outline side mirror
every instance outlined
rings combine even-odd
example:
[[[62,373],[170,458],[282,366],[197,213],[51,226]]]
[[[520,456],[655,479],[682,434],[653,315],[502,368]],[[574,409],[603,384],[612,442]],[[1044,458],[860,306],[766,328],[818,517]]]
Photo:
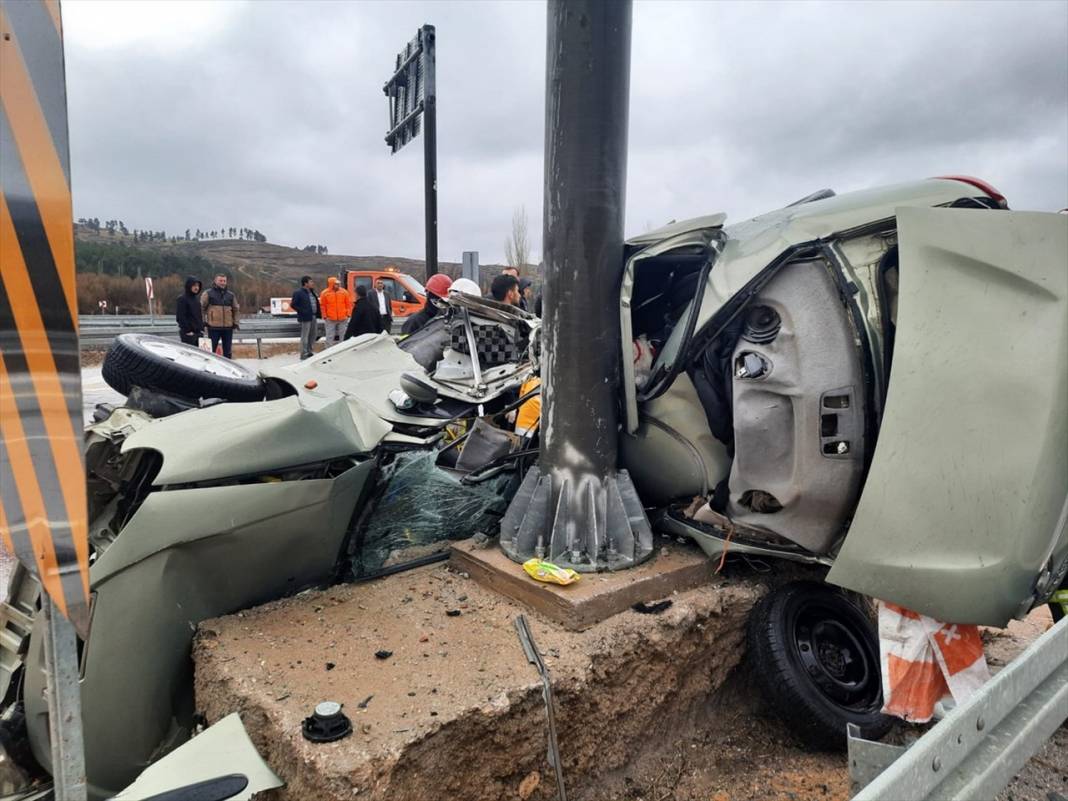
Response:
[[[408,373],[403,373],[400,378],[401,389],[411,398],[419,403],[428,404],[433,404],[438,399],[438,391],[434,386],[419,378]]]

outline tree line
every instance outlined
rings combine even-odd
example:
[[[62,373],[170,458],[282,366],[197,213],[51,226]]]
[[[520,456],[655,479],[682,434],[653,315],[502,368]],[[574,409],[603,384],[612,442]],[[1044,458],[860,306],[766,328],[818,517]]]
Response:
[[[208,230],[194,229],[185,229],[184,235],[167,235],[166,231],[152,231],[135,229],[131,232],[121,220],[105,220],[102,228],[99,218],[78,218],[77,223],[87,229],[98,233],[102,231],[111,237],[117,234],[124,236],[133,236],[135,242],[166,242],[177,243],[181,241],[198,241],[222,239],[236,239],[264,243],[268,241],[266,236],[257,229],[231,226]]]
[[[199,278],[205,291],[210,286],[216,273],[226,274],[230,280],[230,289],[234,291],[243,310],[252,313],[269,304],[271,297],[291,295],[293,287],[290,283],[266,278],[250,278],[243,274],[235,276],[231,270],[199,255],[128,247],[119,243],[75,240],[75,253],[79,314],[98,314],[100,300],[108,301],[108,313],[143,314],[149,311],[143,278],[152,276],[158,309],[164,314],[173,314],[175,300],[184,290],[185,277],[192,276]]]

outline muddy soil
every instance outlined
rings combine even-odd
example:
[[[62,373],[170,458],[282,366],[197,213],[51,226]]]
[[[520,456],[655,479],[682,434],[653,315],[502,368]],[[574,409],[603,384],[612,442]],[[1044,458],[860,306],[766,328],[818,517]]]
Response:
[[[580,796],[580,801],[832,801],[846,801],[852,795],[847,763],[843,753],[814,753],[806,751],[784,730],[745,677],[750,666],[743,662],[697,716],[697,725],[681,733],[676,741],[646,752],[629,770],[615,773],[602,787]],[[1068,729],[1062,727],[1039,753],[1023,768],[1014,781],[998,795],[998,801],[1057,801],[1068,796]],[[988,662],[993,673],[1003,668],[1052,624],[1048,609],[1042,606],[1023,621],[1012,621],[1006,629],[983,629],[983,636]],[[921,736],[928,727],[900,724],[889,737],[900,742]]]

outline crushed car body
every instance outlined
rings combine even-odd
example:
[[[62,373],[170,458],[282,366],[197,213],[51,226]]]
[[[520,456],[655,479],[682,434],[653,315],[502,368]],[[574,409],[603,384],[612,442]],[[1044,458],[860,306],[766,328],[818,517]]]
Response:
[[[946,620],[1001,625],[1047,600],[1068,570],[1068,217],[1009,211],[998,194],[972,179],[933,179],[837,196],[827,193],[730,227],[722,214],[674,224],[628,241],[619,300],[622,341],[620,456],[656,529],[692,539],[714,559],[726,552],[830,566],[829,582]],[[537,456],[537,430],[516,433],[508,416],[534,393],[520,391],[540,371],[537,317],[490,300],[453,293],[430,325],[399,343],[384,334],[357,337],[292,366],[261,370],[262,401],[205,403],[159,418],[130,405],[107,410],[85,433],[90,512],[92,619],[81,657],[87,771],[96,798],[115,792],[188,737],[195,721],[189,647],[198,622],[316,586],[368,576],[421,555],[447,536],[497,536],[506,505]],[[50,759],[40,625],[36,622],[13,653],[1,653],[4,707],[20,706],[33,756],[46,770]],[[654,354],[649,367],[635,370],[635,342],[646,343]]]

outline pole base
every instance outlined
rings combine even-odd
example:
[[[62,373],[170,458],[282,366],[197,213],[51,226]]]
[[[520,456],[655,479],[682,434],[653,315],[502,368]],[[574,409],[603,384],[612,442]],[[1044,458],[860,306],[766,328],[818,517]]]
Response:
[[[536,557],[579,572],[619,571],[640,564],[653,554],[653,534],[643,507],[627,471],[621,470],[605,478],[590,474],[563,477],[550,472],[543,472],[537,464],[529,470],[502,520],[500,538],[501,548],[511,560],[521,563]]]

